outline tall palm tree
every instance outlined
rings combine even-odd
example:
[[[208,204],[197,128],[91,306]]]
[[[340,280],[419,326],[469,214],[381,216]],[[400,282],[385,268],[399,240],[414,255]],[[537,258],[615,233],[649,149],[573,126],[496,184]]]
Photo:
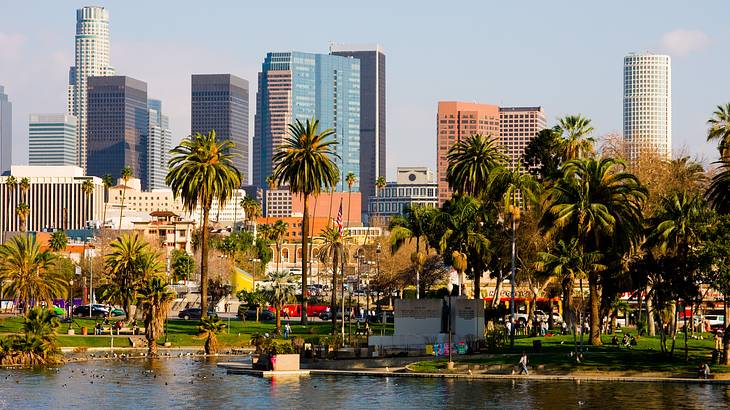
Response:
[[[270,273],[268,280],[269,283],[264,290],[264,296],[267,301],[276,311],[276,334],[280,333],[281,327],[281,312],[285,304],[295,299],[295,284],[289,272],[287,271],[278,271]]]
[[[18,182],[15,177],[11,175],[6,179],[5,183],[7,187],[7,201],[6,205],[8,209],[12,209],[11,206],[11,201],[14,196],[15,191],[17,188]],[[0,221],[4,226],[5,221]],[[7,223],[9,224],[10,222],[8,219]]]
[[[730,103],[723,105],[718,105],[716,111],[713,112],[713,115],[707,122],[709,126],[707,138],[707,141],[718,140],[718,150],[720,153],[722,159],[728,159],[730,156]]]
[[[93,205],[90,200],[92,194],[94,189],[94,185],[92,181],[90,180],[86,180],[82,183],[81,188],[82,192],[84,193],[87,200],[88,208],[91,211],[92,211],[92,207]],[[89,212],[92,216],[94,212]]]
[[[106,223],[107,207],[110,197],[110,189],[114,184],[114,180],[112,174],[106,174],[102,176],[102,182],[105,189],[105,197],[103,215],[102,227],[103,229]]]
[[[340,234],[339,228],[333,225],[328,225],[322,229],[319,235],[322,242],[319,249],[318,257],[321,263],[327,265],[331,260],[332,266],[332,287],[330,308],[332,315],[332,333],[335,334],[337,328],[336,317],[337,295],[337,278],[338,268],[345,263],[349,257],[348,247],[345,245],[350,242],[352,237]]]
[[[149,265],[153,263],[150,254],[154,254],[147,242],[136,233],[122,235],[110,244],[111,252],[105,256],[105,264],[110,276],[110,281],[113,288],[107,298],[117,300],[121,303],[128,318],[132,317],[130,308],[137,298],[138,289],[148,278],[145,274],[161,270]]]
[[[334,130],[328,129],[318,132],[319,122],[313,119],[303,123],[298,120],[288,126],[288,135],[278,152],[274,155],[273,160],[275,166],[273,174],[278,183],[288,185],[292,193],[301,194],[303,198],[302,245],[302,293],[306,292],[308,276],[309,251],[309,209],[308,205],[309,197],[317,194],[323,189],[330,189],[334,184],[339,170],[333,159],[339,157],[333,148],[337,143],[334,138]],[[302,324],[307,325],[307,298],[302,297]]]
[[[123,182],[122,194],[120,208],[120,217],[118,231],[119,232],[121,231],[123,215],[124,205],[128,181],[132,178],[133,174],[132,168],[128,166],[124,166],[120,173],[120,177]]]
[[[213,355],[217,354],[218,344],[217,337],[216,335],[224,330],[227,326],[219,317],[202,317],[198,329],[202,336],[206,338],[204,346],[205,353],[208,355]]]
[[[348,186],[348,204],[347,225],[348,229],[350,226],[350,222],[351,216],[350,212],[351,206],[351,199],[352,189],[353,185],[357,182],[357,178],[355,174],[352,172],[348,172],[347,176],[346,174],[345,180]]]
[[[659,210],[652,220],[653,229],[647,238],[647,243],[653,246],[662,254],[676,254],[685,259],[690,252],[690,247],[701,242],[701,231],[707,219],[704,204],[701,197],[680,191],[662,199]]]
[[[404,210],[403,215],[394,216],[391,220],[389,228],[390,232],[390,241],[393,254],[396,252],[408,241],[416,240],[416,253],[421,252],[421,240],[427,241],[427,233],[432,227],[436,213],[434,208],[429,208],[422,205],[407,206]],[[428,243],[426,242],[427,253],[428,251]]]
[[[706,193],[706,197],[713,209],[722,214],[726,214],[730,213],[730,160],[726,159],[722,159],[717,162],[720,164],[717,174],[713,176],[710,186]]]
[[[577,115],[569,115],[559,119],[558,124],[562,137],[562,156],[564,161],[589,157],[594,151],[594,138],[589,135],[595,130],[591,124],[591,120],[579,114]]]
[[[170,310],[172,302],[176,296],[175,292],[170,290],[162,277],[157,276],[145,281],[139,291],[139,300],[143,313],[145,328],[145,334],[148,345],[148,353],[153,356],[157,356],[157,345],[156,341],[162,335],[164,322]]]
[[[449,149],[447,156],[448,164],[446,176],[450,187],[454,190],[454,194],[471,195],[480,198],[485,194],[488,186],[489,176],[492,170],[506,163],[506,158],[496,138],[479,134],[475,134],[466,139],[458,142]]]
[[[18,187],[19,186],[24,202],[28,202],[27,198],[27,194],[30,188],[30,182],[29,178],[25,177],[20,180]]]
[[[270,235],[270,239],[274,241],[276,245],[277,251],[277,270],[279,270],[281,259],[281,251],[282,241],[284,236],[288,231],[288,224],[282,220],[278,220],[271,226]]]
[[[588,158],[569,161],[563,165],[563,177],[549,188],[545,210],[540,223],[545,232],[560,239],[569,240],[573,237],[577,238],[581,253],[585,254],[610,248],[614,250],[624,249],[637,245],[642,233],[642,219],[641,208],[646,198],[647,192],[634,175],[624,170],[623,162],[608,158],[598,159]],[[600,346],[600,295],[599,272],[595,270],[588,271],[591,311],[591,343]]]
[[[171,187],[175,198],[182,198],[185,209],[192,214],[199,205],[202,209],[201,268],[200,286],[201,290],[201,307],[203,316],[207,315],[208,295],[208,233],[209,216],[213,198],[217,199],[219,206],[224,206],[241,184],[241,176],[232,161],[235,154],[231,152],[236,148],[231,140],[216,141],[216,132],[212,131],[208,134],[201,134],[197,133],[185,139],[171,152],[173,156],[169,162],[170,170],[166,178],[166,184]]]
[[[19,228],[21,232],[26,232],[27,228],[26,223],[30,213],[30,208],[27,203],[22,202],[16,206],[16,213],[19,219]]]
[[[254,238],[256,235],[256,224],[257,218],[261,216],[262,209],[259,201],[252,197],[246,196],[241,200],[240,205],[243,209],[245,214],[245,218],[247,222],[253,226]]]
[[[34,236],[28,235],[20,235],[12,238],[4,244],[0,245],[0,281],[3,285],[3,291],[11,295],[16,299],[22,301],[24,305],[24,314],[28,313],[29,305],[34,301],[40,300],[46,302],[48,307],[53,305],[53,298],[64,294],[66,287],[66,282],[53,268],[56,257],[48,250],[41,251],[40,246],[36,241]]]
[[[385,177],[381,175],[376,179],[375,183],[376,193],[376,197],[380,196],[381,191],[387,186],[387,183]],[[374,210],[374,214],[378,214],[378,210]]]

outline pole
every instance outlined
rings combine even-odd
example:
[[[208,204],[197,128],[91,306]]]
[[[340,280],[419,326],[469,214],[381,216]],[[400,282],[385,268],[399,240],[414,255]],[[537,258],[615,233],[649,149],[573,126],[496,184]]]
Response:
[[[448,361],[450,365],[452,362],[451,351],[452,346],[451,315],[451,299],[452,293],[450,289],[449,294],[449,298],[448,321],[447,319],[448,327]]]
[[[420,299],[420,270],[417,266],[416,271],[416,298],[417,300]]]
[[[345,300],[344,296],[345,292],[345,270],[344,247],[344,243],[341,249],[341,270],[342,274],[341,289],[341,335],[344,345],[345,335]]]
[[[516,259],[516,246],[515,225],[514,216],[511,223],[512,231],[511,256],[511,275],[510,279],[511,285],[511,292],[510,315],[512,324],[510,328],[510,349],[514,348],[515,330],[516,321],[515,320],[515,281]]]
[[[90,256],[89,260],[90,264],[90,295],[89,299],[91,304],[95,303],[94,289],[93,286],[93,255],[91,251],[89,252]]]

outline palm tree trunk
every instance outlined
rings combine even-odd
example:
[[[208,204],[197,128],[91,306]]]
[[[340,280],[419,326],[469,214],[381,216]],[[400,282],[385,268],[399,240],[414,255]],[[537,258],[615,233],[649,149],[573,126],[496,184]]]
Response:
[[[336,248],[333,253],[332,285],[331,298],[331,306],[330,310],[332,315],[331,319],[332,323],[332,333],[333,335],[337,333],[337,322],[336,317],[337,307],[337,273],[339,254],[339,252]]]
[[[351,216],[350,212],[351,208],[351,197],[352,191],[350,186],[348,194],[348,201],[347,220],[347,228],[351,227],[350,226],[350,220]]]
[[[562,299],[563,307],[562,311],[563,315],[563,320],[568,323],[570,329],[574,329],[573,316],[570,312],[572,308],[571,306],[571,302],[573,291],[574,284],[572,278],[571,278],[570,282],[565,284],[563,288],[563,301]]]
[[[123,187],[122,194],[120,210],[120,220],[118,230],[119,233],[121,230],[122,223],[124,204],[126,192],[126,184],[124,189]]]
[[[726,330],[723,337],[723,365],[730,365],[730,331],[728,331],[728,322],[730,322],[730,306],[727,302],[728,294],[724,293],[723,297],[724,313],[724,327]]]
[[[302,294],[301,325],[307,325],[307,290],[308,268],[309,256],[308,252],[309,246],[308,247],[309,235],[309,214],[308,205],[309,195],[305,193],[303,200],[304,210],[302,226],[302,285],[301,290]]]
[[[276,334],[280,334],[281,324],[281,309],[278,305],[275,310],[276,310]]]
[[[590,327],[590,333],[591,345],[598,346],[602,345],[600,330],[600,301],[601,303],[600,291],[598,283],[598,273],[592,273],[589,277],[589,286],[591,310]]]
[[[647,314],[647,330],[648,336],[652,337],[656,335],[656,330],[655,319],[653,309],[653,301],[651,297],[649,297],[650,289],[647,285],[646,290],[645,305]]]
[[[201,239],[201,270],[200,281],[201,303],[201,318],[207,317],[207,309],[208,303],[207,299],[208,293],[208,282],[207,284],[208,276],[208,238],[209,234],[208,231],[209,207],[203,207],[203,215]]]

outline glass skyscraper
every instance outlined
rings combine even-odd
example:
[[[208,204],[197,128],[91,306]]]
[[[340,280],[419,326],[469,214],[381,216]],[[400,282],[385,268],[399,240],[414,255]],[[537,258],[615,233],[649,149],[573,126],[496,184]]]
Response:
[[[172,134],[169,124],[169,120],[168,116],[163,114],[161,101],[153,99],[148,100],[149,118],[149,126],[147,150],[147,165],[148,189],[164,189],[169,187],[165,183],[165,179],[168,169],[168,162],[170,158],[170,154]]]
[[[355,173],[358,182],[353,186],[353,191],[359,191],[360,171],[360,61],[354,58],[330,55],[298,52],[271,52],[266,55],[258,79],[257,106],[253,153],[253,184],[262,187],[266,186],[266,179],[273,171],[273,155],[287,136],[287,125],[297,120],[318,119],[320,132],[331,127],[335,132],[334,137],[338,143],[335,149],[340,157],[335,160],[340,169],[341,177],[337,189],[343,191],[347,189],[344,176],[351,172]]]
[[[29,118],[29,165],[77,166],[77,120],[74,116],[65,114],[31,114]]]

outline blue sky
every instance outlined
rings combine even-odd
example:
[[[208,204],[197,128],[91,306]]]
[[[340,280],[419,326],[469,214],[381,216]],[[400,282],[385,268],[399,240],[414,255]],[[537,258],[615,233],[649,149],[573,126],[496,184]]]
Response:
[[[250,80],[251,116],[255,110],[255,78],[265,53],[271,50],[327,51],[328,43],[381,43],[387,54],[387,93],[388,173],[392,178],[396,166],[421,165],[435,167],[435,117],[437,100],[460,100],[509,105],[543,105],[551,125],[558,116],[579,112],[593,119],[597,137],[622,131],[622,58],[630,51],[649,51],[671,54],[673,66],[673,144],[676,152],[690,153],[709,163],[716,157],[714,146],[705,142],[706,121],[716,105],[730,102],[729,47],[728,1],[546,1],[495,2],[367,1],[356,7],[345,1],[276,2],[226,1],[110,1],[84,2],[70,1],[0,0],[0,81],[14,104],[14,163],[27,162],[27,115],[32,112],[65,112],[68,68],[72,63],[75,9],[86,4],[104,5],[111,11],[111,61],[117,72],[148,82],[149,96],[163,100],[163,109],[169,115],[176,141],[189,132],[190,73],[229,72]]]

